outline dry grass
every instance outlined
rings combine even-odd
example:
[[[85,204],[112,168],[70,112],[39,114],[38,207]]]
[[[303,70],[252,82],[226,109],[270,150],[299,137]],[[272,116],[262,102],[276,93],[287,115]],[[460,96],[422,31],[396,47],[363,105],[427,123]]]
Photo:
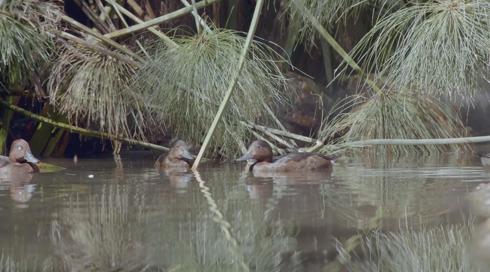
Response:
[[[37,71],[50,60],[53,44],[47,31],[54,29],[59,21],[61,11],[55,0],[50,3],[42,1],[12,1],[6,1],[0,8],[0,80],[5,82],[9,85],[21,85],[27,82],[33,72]]]
[[[144,138],[145,130],[151,123],[151,118],[145,114],[144,103],[138,89],[131,89],[127,88],[137,69],[129,64],[109,56],[100,54],[89,49],[70,43],[65,42],[58,61],[54,67],[48,85],[51,103],[55,105],[56,109],[66,115],[73,123],[83,123],[88,127],[93,127],[107,132],[113,135],[129,137]]]

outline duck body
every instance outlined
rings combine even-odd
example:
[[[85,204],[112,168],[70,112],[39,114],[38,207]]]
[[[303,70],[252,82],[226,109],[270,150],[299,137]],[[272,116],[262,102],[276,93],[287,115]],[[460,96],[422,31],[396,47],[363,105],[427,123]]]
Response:
[[[272,157],[272,150],[266,142],[258,140],[252,143],[246,153],[242,157],[237,160],[242,161],[247,161],[249,165],[249,169],[255,174],[268,173],[294,173],[308,171],[319,171],[332,169],[331,168],[334,162],[333,158],[319,154],[311,153],[292,153],[277,157]]]
[[[155,163],[155,167],[160,171],[171,172],[185,172],[189,170],[191,166],[195,159],[194,155],[190,153],[188,145],[183,141],[179,140],[173,144],[168,153],[160,155]]]
[[[9,180],[16,179],[25,175],[32,173],[39,172],[38,164],[39,160],[33,156],[28,143],[24,139],[19,139],[12,142],[8,157],[4,156],[0,156],[0,179],[5,180]]]

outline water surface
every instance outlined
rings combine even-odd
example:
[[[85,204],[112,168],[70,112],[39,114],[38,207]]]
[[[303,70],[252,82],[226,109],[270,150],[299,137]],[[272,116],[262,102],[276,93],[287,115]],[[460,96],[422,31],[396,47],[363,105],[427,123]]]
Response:
[[[51,161],[68,169],[55,173],[37,174],[31,179],[0,183],[0,270],[33,271],[147,271],[333,271],[328,267],[341,267],[336,246],[357,235],[377,229],[383,232],[396,232],[402,229],[414,231],[434,226],[449,226],[466,222],[469,217],[465,196],[479,184],[490,181],[490,173],[473,160],[430,159],[373,166],[354,159],[340,161],[331,173],[321,175],[307,174],[292,176],[254,177],[242,170],[243,165],[229,163],[203,166],[196,177],[193,173],[169,176],[158,172],[152,168],[154,156],[148,154],[126,155],[119,163],[111,159],[80,159],[77,164],[67,160]]]

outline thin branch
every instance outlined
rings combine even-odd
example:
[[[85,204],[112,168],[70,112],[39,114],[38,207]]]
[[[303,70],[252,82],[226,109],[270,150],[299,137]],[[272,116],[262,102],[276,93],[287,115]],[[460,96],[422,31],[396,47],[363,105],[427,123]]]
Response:
[[[140,24],[145,22],[143,20],[139,18],[128,10],[123,7],[112,0],[106,0],[113,5],[117,12],[118,11],[119,11],[134,21]],[[156,35],[164,41],[167,45],[168,46],[173,48],[178,47],[178,44],[173,41],[173,40],[163,33],[159,31],[158,31],[156,27],[149,27],[147,30]]]
[[[286,137],[307,143],[311,143],[311,144],[319,142],[319,140],[309,137],[297,134],[292,133],[287,131],[280,130],[259,125],[249,122],[245,124],[251,126],[254,128],[260,131],[266,132],[265,131],[278,135]]]
[[[104,35],[108,38],[112,38],[119,37],[125,35],[151,27],[162,23],[182,16],[189,13],[193,10],[193,7],[186,7],[164,15],[130,27],[114,31],[114,32]],[[199,2],[194,5],[195,8],[202,8],[216,2],[221,0],[204,0]]]
[[[350,142],[343,143],[343,145],[354,147],[360,147],[368,145],[438,145],[461,144],[489,142],[490,142],[490,136],[478,136],[474,137],[447,138],[427,139],[375,139],[358,141]]]
[[[140,65],[141,64],[128,57],[112,51],[93,43],[80,38],[66,32],[61,32],[57,34],[63,38],[67,39],[84,46],[94,51],[105,55],[110,56],[134,66],[135,67],[139,67]]]
[[[142,57],[141,57],[122,45],[114,41],[95,31],[89,28],[68,16],[62,16],[62,20],[72,25],[88,34],[89,34],[98,39],[104,42],[125,53],[139,61],[142,62],[144,61]]]
[[[284,125],[281,122],[277,117],[270,107],[264,102],[263,103],[264,107],[269,114],[273,119],[280,129],[285,132],[288,132]],[[293,146],[297,147],[297,145],[295,141],[291,139],[289,141]]]
[[[277,142],[285,146],[290,149],[294,149],[295,147],[295,146],[291,144],[279,137],[267,130],[261,130],[264,134],[268,136]],[[254,129],[254,126],[251,125],[243,122],[241,123],[248,127],[252,129]]]
[[[112,5],[117,15],[118,16],[125,27],[128,27],[129,25],[124,17],[121,13],[120,11],[115,4],[115,3],[109,0],[108,2]],[[134,39],[136,40],[136,43],[140,49],[149,59],[151,58],[147,51],[143,46],[138,39]]]
[[[187,0],[181,0],[181,1],[186,7],[193,7],[193,9],[191,13],[192,14],[196,21],[196,26],[199,33],[200,31],[199,25],[200,27],[200,25],[204,28],[207,33],[210,33],[211,31],[210,27],[206,24],[205,20],[199,15],[196,8],[195,7],[195,0],[192,0],[192,6],[191,5]]]
[[[114,31],[116,29],[115,25],[110,17],[110,8],[108,9],[105,8],[101,1],[102,0],[96,0],[96,3],[101,13],[99,17],[101,21],[106,21],[109,26],[110,30],[110,31]]]
[[[104,25],[104,21],[103,23],[94,12],[88,5],[86,1],[76,0],[74,0],[76,4],[80,7],[85,14],[94,24],[96,26],[100,29],[99,30],[105,33],[109,32],[109,31],[108,27]]]

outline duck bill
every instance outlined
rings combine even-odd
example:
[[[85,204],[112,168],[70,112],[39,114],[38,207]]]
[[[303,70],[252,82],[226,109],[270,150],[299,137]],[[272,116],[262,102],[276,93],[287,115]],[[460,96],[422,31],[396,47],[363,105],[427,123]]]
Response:
[[[31,152],[27,152],[24,157],[24,160],[29,163],[32,164],[36,165],[40,162],[39,159],[35,158]]]
[[[185,151],[181,154],[181,159],[186,162],[190,164],[194,164],[193,163],[195,160],[196,156],[195,156],[188,151],[187,150]]]
[[[235,160],[238,161],[247,161],[252,159],[252,157],[249,153],[245,153],[244,155],[237,159]]]

